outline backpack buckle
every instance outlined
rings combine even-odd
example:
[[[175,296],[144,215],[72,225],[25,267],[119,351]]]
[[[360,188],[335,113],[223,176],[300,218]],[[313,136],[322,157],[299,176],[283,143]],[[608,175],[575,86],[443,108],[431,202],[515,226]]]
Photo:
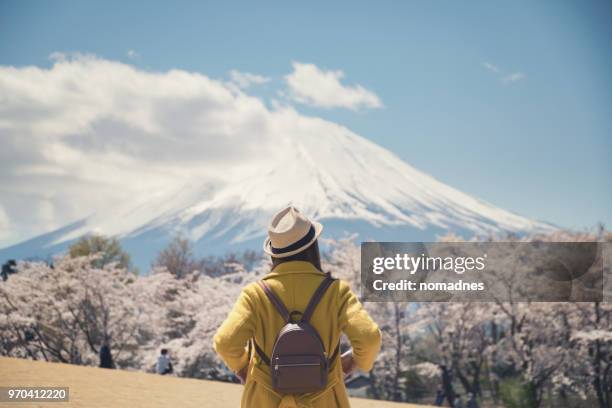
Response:
[[[303,315],[303,313],[299,311],[291,311],[289,315],[289,319],[291,323],[296,323],[302,321],[301,315],[302,317]],[[300,318],[295,320],[294,321],[294,316],[296,315],[300,315]]]

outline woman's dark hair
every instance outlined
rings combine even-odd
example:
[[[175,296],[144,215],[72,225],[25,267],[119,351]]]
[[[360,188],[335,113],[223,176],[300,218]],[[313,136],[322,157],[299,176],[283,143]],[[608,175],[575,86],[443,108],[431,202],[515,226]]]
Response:
[[[168,350],[164,348],[162,349],[161,350],[161,354],[164,355],[168,353]]]
[[[318,241],[315,240],[315,242],[303,251],[293,255],[282,258],[271,257],[273,265],[273,269],[277,266],[283,263],[291,261],[303,261],[311,263],[316,268],[321,271],[320,251],[319,250]]]

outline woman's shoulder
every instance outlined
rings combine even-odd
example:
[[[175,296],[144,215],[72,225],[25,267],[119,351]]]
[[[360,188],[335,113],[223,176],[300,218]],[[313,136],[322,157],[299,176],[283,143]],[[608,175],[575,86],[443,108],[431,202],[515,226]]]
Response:
[[[336,286],[338,293],[338,297],[343,297],[351,294],[352,290],[350,284],[346,281],[342,279],[338,278],[337,280],[336,278],[336,284],[331,287]]]
[[[247,306],[251,308],[256,306],[259,302],[260,295],[259,297],[257,286],[257,282],[250,282],[243,287],[240,292],[237,302],[240,304]]]
[[[257,281],[253,281],[244,286],[242,290],[243,294],[251,296],[256,295],[257,295],[259,286]]]

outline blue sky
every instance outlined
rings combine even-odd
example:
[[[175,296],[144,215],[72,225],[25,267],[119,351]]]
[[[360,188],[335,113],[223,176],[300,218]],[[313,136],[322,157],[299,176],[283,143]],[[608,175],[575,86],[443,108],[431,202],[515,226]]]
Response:
[[[238,2],[127,2],[3,1],[0,5],[0,66],[52,66],[49,55],[55,52],[91,53],[108,60],[122,61],[144,70],[163,72],[175,68],[202,73],[215,79],[227,79],[231,69],[267,76],[271,81],[246,91],[269,102],[276,97],[294,61],[311,63],[323,70],[343,70],[342,83],[357,84],[379,96],[382,108],[332,109],[297,103],[298,111],[335,121],[387,148],[417,168],[458,189],[517,213],[572,228],[592,227],[598,220],[612,226],[612,74],[612,3],[604,1],[422,2]]]

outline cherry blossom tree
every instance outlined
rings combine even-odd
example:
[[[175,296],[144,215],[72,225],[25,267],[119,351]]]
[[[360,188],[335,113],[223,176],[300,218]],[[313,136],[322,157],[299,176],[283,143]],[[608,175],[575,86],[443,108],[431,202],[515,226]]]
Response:
[[[22,263],[18,266],[19,272],[0,286],[0,323],[3,332],[2,353],[6,355],[78,364],[95,364],[100,346],[106,343],[114,353],[113,358],[120,365],[129,365],[130,355],[137,346],[135,340],[139,316],[131,291],[134,275],[116,264],[107,264],[101,269],[94,267],[95,256],[74,258],[66,257],[57,258],[52,266],[40,262]]]

